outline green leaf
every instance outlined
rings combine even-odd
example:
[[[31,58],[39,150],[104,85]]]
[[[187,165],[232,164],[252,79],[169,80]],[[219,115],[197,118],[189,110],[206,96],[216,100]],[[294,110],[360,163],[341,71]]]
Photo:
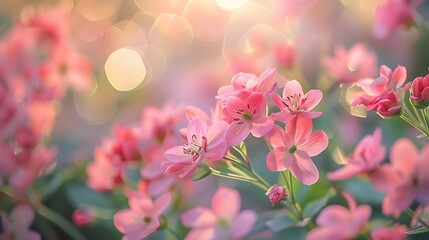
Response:
[[[198,166],[198,169],[196,173],[193,177],[192,179],[193,181],[197,181],[202,179],[206,177],[211,174],[211,172],[210,168],[206,165],[202,163]]]
[[[96,206],[100,208],[111,209],[114,207],[112,201],[105,195],[94,191],[90,189],[84,184],[73,184],[69,186],[68,186],[66,190],[67,196],[71,203],[75,208],[82,206],[88,205],[91,206]]]
[[[279,232],[287,228],[295,226],[295,221],[287,215],[281,217],[269,220],[266,223],[270,230],[274,232]]]
[[[303,216],[306,217],[312,218],[313,217],[326,205],[331,195],[329,191],[328,192],[324,197],[323,197],[319,199],[308,202],[304,208],[303,212]]]
[[[407,232],[407,234],[411,235],[423,233],[429,232],[429,228],[428,230],[426,227],[422,227],[415,229]]]

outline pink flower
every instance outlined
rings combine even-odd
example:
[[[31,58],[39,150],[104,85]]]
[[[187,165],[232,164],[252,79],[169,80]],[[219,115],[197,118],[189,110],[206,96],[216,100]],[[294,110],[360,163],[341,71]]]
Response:
[[[425,108],[429,106],[429,74],[424,77],[418,77],[412,82],[411,93],[410,97],[414,106],[421,108]]]
[[[330,240],[334,239],[339,240],[353,239],[359,235],[359,234],[364,228],[370,218],[371,212],[370,206],[366,205],[357,206],[355,199],[349,194],[344,192],[343,195],[347,201],[349,209],[339,205],[332,205],[323,209],[316,220],[318,227],[310,231],[306,236],[306,240]]]
[[[413,16],[417,6],[421,3],[421,0],[410,0],[412,1],[404,0],[385,0],[376,8],[375,15],[375,22],[373,32],[374,37],[378,39],[382,39],[393,33],[397,28],[403,25],[407,26],[412,24],[413,20]]]
[[[90,163],[87,168],[88,180],[88,186],[97,191],[108,191],[112,190],[119,185],[123,183],[122,173],[128,163],[141,159],[139,148],[139,139],[136,132],[131,128],[119,126],[115,130],[115,137],[113,138],[104,140],[102,146],[98,147],[94,150],[94,162]]]
[[[158,141],[158,143],[163,143],[169,140],[174,137],[175,130],[174,130],[178,122],[182,119],[183,111],[183,107],[176,107],[172,105],[168,104],[161,109],[154,107],[146,107],[142,114],[142,125],[143,129],[142,136],[143,139],[154,139]]]
[[[374,240],[406,240],[407,236],[406,232],[408,228],[404,225],[395,224],[390,228],[383,226],[375,229],[371,231],[371,239]]]
[[[0,234],[0,239],[9,240],[7,239],[32,240],[40,240],[41,236],[37,232],[30,230],[30,226],[34,220],[35,216],[33,209],[26,205],[19,205],[14,208],[10,214],[11,220],[7,218],[2,216],[1,220],[3,227],[3,231],[1,235]]]
[[[21,125],[16,128],[14,133],[14,137],[18,145],[22,148],[31,149],[35,147],[38,143],[41,138],[40,134],[38,134],[34,128],[30,126],[26,125]]]
[[[122,210],[116,213],[113,218],[114,224],[118,231],[124,234],[123,240],[139,240],[146,237],[157,230],[160,224],[158,219],[162,212],[167,208],[171,201],[170,193],[166,193],[154,200],[144,193],[135,191],[130,194],[129,199],[129,204],[130,208]]]
[[[220,160],[226,155],[227,149],[227,145],[224,137],[225,131],[228,125],[225,121],[216,121],[210,126],[207,125],[207,121],[202,117],[197,116],[192,119],[189,124],[187,130],[187,143],[183,146],[176,146],[166,151],[164,155],[166,161],[162,164],[165,169],[165,174],[173,176],[183,179],[186,179],[192,177],[201,161],[205,158],[213,161]]]
[[[370,173],[377,167],[379,163],[383,161],[386,155],[386,148],[382,144],[382,138],[381,129],[377,128],[372,135],[367,135],[359,142],[354,151],[348,158],[348,163],[343,167],[333,172],[327,174],[329,180],[337,181],[335,180],[343,180],[362,174],[366,173]]]
[[[55,51],[53,56],[41,66],[39,71],[40,77],[43,81],[46,84],[54,87],[58,85],[63,85],[59,90],[59,97],[63,97],[65,88],[64,88],[64,84],[66,84],[78,91],[85,91],[89,90],[91,83],[92,66],[90,61],[84,56],[77,52],[69,46],[65,45],[66,46],[59,47],[57,51]]]
[[[359,43],[352,46],[348,52],[341,46],[335,46],[335,56],[326,58],[324,63],[331,75],[335,78],[341,83],[353,83],[362,78],[372,77],[375,72],[377,63],[376,55],[372,52],[368,50],[364,44]]]
[[[79,208],[75,210],[72,215],[72,219],[75,225],[79,227],[83,227],[93,223],[96,218],[95,212],[93,210],[86,208]]]
[[[266,99],[264,95],[260,93],[254,93],[245,99],[242,99],[236,96],[230,96],[227,101],[225,109],[228,117],[232,120],[226,132],[225,137],[229,146],[234,146],[242,142],[251,132],[254,137],[260,137],[265,135],[272,129],[274,122],[273,118],[266,116]]]
[[[393,71],[383,64],[380,69],[380,77],[373,79],[368,78],[359,80],[356,85],[364,91],[353,100],[352,105],[364,104],[369,110],[377,110],[378,114],[384,117],[393,116],[399,114],[401,107],[399,96],[409,89],[410,83],[407,84],[401,89],[406,80],[407,74],[406,68],[400,65]]]
[[[266,95],[273,91],[277,84],[273,77],[276,73],[276,69],[267,68],[259,77],[253,74],[249,73],[243,73],[241,72],[237,74],[232,78],[231,85],[221,86],[218,91],[218,95],[216,97],[223,106],[225,105],[227,101],[230,96],[236,96],[241,94],[245,94],[244,98],[249,96],[248,95],[256,92],[258,93],[262,93]]]
[[[277,42],[279,43],[274,43],[273,47],[272,45],[272,50],[275,62],[278,66],[290,69],[293,65],[295,60],[295,47],[293,44],[289,43],[281,42]]]
[[[210,240],[233,239],[243,239],[251,229],[257,219],[257,216],[255,212],[251,210],[246,210],[239,212],[240,206],[240,196],[237,190],[224,187],[220,187],[213,197],[211,209],[203,207],[197,207],[187,211],[181,215],[181,219],[184,225],[191,228],[191,230],[184,239],[189,240],[196,240],[203,239]]]
[[[274,149],[266,156],[267,168],[271,171],[282,171],[289,169],[294,176],[303,183],[307,185],[314,184],[319,178],[319,172],[311,157],[318,155],[328,147],[328,137],[324,132],[320,130],[312,132],[312,122],[311,120],[299,117],[295,117],[286,124],[286,131],[284,131],[279,127],[275,127],[274,131],[269,140]]]
[[[317,118],[321,116],[323,112],[310,112],[313,108],[319,104],[324,94],[319,90],[311,90],[304,95],[302,88],[299,82],[295,80],[293,80],[286,83],[283,92],[283,99],[276,93],[271,93],[270,96],[275,105],[282,111],[280,112],[272,114],[276,120],[286,123],[293,117],[298,115],[301,117],[311,119]]]
[[[279,186],[276,184],[275,184],[265,193],[267,194],[271,204],[273,205],[281,201],[286,197],[288,196],[285,187]]]
[[[429,194],[427,190],[429,187],[429,178],[427,174],[429,170],[429,144],[426,144],[421,153],[419,154],[415,145],[409,139],[400,139],[393,144],[390,155],[391,164],[384,164],[372,174],[371,182],[381,191],[386,193],[382,206],[383,213],[387,215],[398,217],[402,211],[409,207],[414,200],[416,200],[424,204],[429,203]]]

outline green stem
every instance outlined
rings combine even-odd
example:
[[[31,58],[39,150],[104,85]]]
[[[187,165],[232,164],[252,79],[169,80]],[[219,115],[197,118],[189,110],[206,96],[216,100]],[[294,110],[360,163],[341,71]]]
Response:
[[[247,177],[239,175],[228,173],[222,172],[217,170],[210,167],[209,167],[212,172],[213,175],[236,180],[244,181],[252,183],[258,182],[258,181],[252,178]]]
[[[85,236],[84,236],[68,221],[62,216],[54,211],[46,207],[41,204],[40,204],[36,207],[35,205],[35,208],[38,214],[47,219],[59,227],[65,232],[73,239],[78,240],[86,240]]]
[[[184,238],[180,237],[178,233],[172,229],[168,227],[166,227],[165,230],[166,230],[171,234],[177,239],[180,240]]]
[[[420,217],[417,217],[418,222],[423,226],[429,230],[429,225],[424,222]],[[414,211],[409,208],[408,209],[407,207],[406,212],[412,219],[414,216]]]

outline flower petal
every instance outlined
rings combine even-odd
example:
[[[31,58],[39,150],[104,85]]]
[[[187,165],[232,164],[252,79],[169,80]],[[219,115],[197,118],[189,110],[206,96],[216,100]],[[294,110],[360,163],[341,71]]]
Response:
[[[316,166],[308,155],[308,154],[302,151],[298,150],[293,154],[294,159],[295,158],[292,162],[290,166],[290,170],[293,175],[304,184],[306,185],[310,185],[315,183],[319,178],[319,172]]]
[[[218,220],[211,210],[203,207],[197,207],[187,211],[181,215],[181,220],[184,225],[188,227],[195,228],[201,228],[210,227],[216,225]]]
[[[328,138],[325,132],[324,132],[320,130],[313,132],[305,139],[304,138],[304,142],[297,143],[297,145],[298,149],[307,153],[310,157],[315,156],[319,154],[327,148],[328,144]]]
[[[255,212],[251,210],[246,210],[242,211],[237,215],[233,221],[232,226],[230,230],[232,240],[233,239],[242,239],[251,230],[257,219],[257,216]]]
[[[276,148],[269,152],[266,158],[266,160],[267,168],[271,171],[283,171],[289,168],[291,164],[294,160],[293,155],[287,153],[287,150],[283,147],[279,148]]]
[[[300,83],[296,80],[292,80],[288,82],[287,82],[283,90],[283,99],[287,99],[286,98],[291,96],[298,95],[304,96],[304,94]]]
[[[260,137],[264,136],[271,131],[274,125],[274,121],[273,117],[269,116],[267,117],[266,117],[264,122],[258,123],[254,123],[251,131],[252,135],[256,137]]]
[[[164,154],[164,158],[169,161],[171,162],[178,163],[191,164],[193,160],[193,159],[192,155],[188,154],[185,154],[183,151],[183,147],[181,146],[177,146],[167,150]]]
[[[207,122],[203,117],[199,116],[195,116],[190,122],[187,129],[187,139],[188,143],[194,142],[199,143],[201,142],[202,137],[205,137],[208,129]]]
[[[213,197],[212,202],[212,209],[215,214],[220,218],[227,220],[230,224],[238,212],[240,208],[241,203],[240,196],[237,190],[225,187],[220,187],[216,192]]]
[[[158,197],[154,202],[152,211],[152,215],[154,218],[158,218],[158,217],[169,205],[171,201],[171,197],[169,193],[167,192],[165,192],[165,193]]]
[[[412,177],[416,170],[416,166],[418,155],[418,151],[416,147],[410,140],[404,138],[398,140],[394,143],[392,147],[390,156],[393,167],[399,171],[404,174],[404,177]]]
[[[228,144],[228,146],[235,146],[239,144],[241,142],[248,136],[250,132],[252,127],[251,123],[246,121],[242,122],[234,121],[228,127],[225,136],[225,138]]]
[[[311,110],[319,104],[323,97],[323,95],[322,91],[318,90],[310,90],[305,96],[305,103],[301,106],[304,107],[309,111]]]

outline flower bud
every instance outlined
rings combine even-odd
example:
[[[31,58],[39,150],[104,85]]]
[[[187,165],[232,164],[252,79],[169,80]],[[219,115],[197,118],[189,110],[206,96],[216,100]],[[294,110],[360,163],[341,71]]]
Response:
[[[429,106],[429,74],[424,77],[418,77],[412,82],[411,95],[410,97],[412,104],[418,108],[425,108]]]
[[[266,193],[269,199],[271,204],[273,205],[279,202],[284,198],[288,196],[288,195],[286,192],[285,187],[279,186],[276,184],[274,184]]]
[[[93,210],[85,208],[78,208],[73,212],[72,219],[75,225],[79,227],[83,227],[88,225],[92,223],[96,218],[96,216]]]

